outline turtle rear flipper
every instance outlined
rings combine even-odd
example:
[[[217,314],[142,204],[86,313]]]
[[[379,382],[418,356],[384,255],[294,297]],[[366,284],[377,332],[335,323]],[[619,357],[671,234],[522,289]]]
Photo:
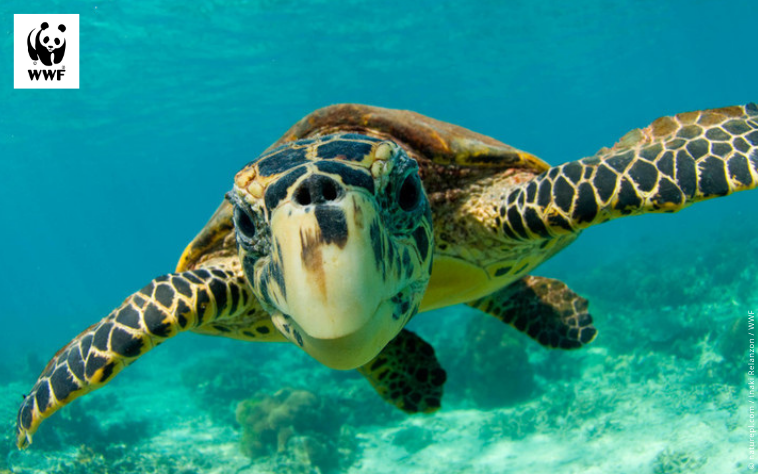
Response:
[[[176,274],[165,275],[155,279],[140,291],[130,296],[108,316],[85,330],[59,351],[49,362],[31,391],[26,395],[18,413],[16,434],[18,448],[27,448],[41,422],[63,406],[77,398],[105,385],[125,367],[159,344],[182,331],[198,328],[223,318],[233,317],[244,311],[256,300],[242,278],[229,271],[218,269],[200,269]]]
[[[509,193],[499,207],[503,231],[508,237],[522,240],[541,239],[574,233],[586,228],[615,218],[652,212],[675,212],[700,201],[754,188],[758,185],[758,107],[755,103],[659,118],[646,128],[630,131],[613,148],[603,149],[594,156],[556,167],[517,187]]]
[[[357,369],[368,380],[383,399],[408,413],[430,413],[440,409],[444,383],[446,380],[446,373],[439,363],[431,346],[413,332],[403,329],[373,360]]]
[[[545,347],[565,349],[579,348],[593,340],[597,333],[592,318],[587,311],[589,302],[568,288],[565,284],[557,280],[534,276],[527,276],[492,294],[469,303],[468,305],[487,313],[525,333]]]

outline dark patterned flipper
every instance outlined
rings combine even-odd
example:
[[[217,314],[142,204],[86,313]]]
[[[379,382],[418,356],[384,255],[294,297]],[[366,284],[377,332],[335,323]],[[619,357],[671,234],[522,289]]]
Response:
[[[685,113],[660,118],[647,127],[629,132],[614,147],[602,149],[594,156],[558,166],[516,187],[503,198],[499,216],[505,218],[500,226],[493,215],[491,225],[500,227],[510,239],[533,240],[575,233],[590,226],[621,217],[648,213],[675,212],[697,202],[755,188],[758,184],[758,104]]]
[[[247,310],[249,306],[257,303],[244,278],[232,272],[219,269],[200,269],[158,277],[140,291],[130,296],[107,317],[84,331],[64,347],[53,357],[20,407],[17,422],[17,446],[22,449],[28,446],[41,422],[63,406],[77,398],[105,385],[125,367],[159,344],[182,331],[198,328]]]
[[[565,284],[557,280],[533,276],[527,276],[503,289],[478,300],[467,304],[495,317],[525,333],[546,347],[566,349],[578,348],[592,341],[597,334],[597,330],[592,324],[592,318],[587,312],[588,302],[568,288]]]
[[[440,408],[446,374],[437,360],[433,348],[413,332],[403,329],[373,360],[357,369],[369,381],[383,399],[408,413],[432,413]]]

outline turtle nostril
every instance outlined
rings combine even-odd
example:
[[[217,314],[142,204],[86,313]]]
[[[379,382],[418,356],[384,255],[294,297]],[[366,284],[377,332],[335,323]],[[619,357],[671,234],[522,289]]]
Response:
[[[338,193],[333,180],[328,180],[323,183],[322,191],[322,195],[325,201],[334,201],[337,197]]]
[[[294,197],[295,202],[303,206],[307,205],[311,203],[311,198],[309,190],[306,186],[300,186],[296,193]]]
[[[328,202],[335,201],[341,197],[344,191],[335,180],[327,176],[315,174],[311,176],[300,183],[293,196],[293,201],[297,204],[304,206],[312,204],[320,204]]]

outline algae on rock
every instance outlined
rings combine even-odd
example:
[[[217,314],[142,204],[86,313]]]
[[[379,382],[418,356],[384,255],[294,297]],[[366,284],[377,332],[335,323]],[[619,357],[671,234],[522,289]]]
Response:
[[[343,425],[344,417],[334,405],[326,402],[313,393],[305,390],[283,389],[272,395],[262,395],[240,402],[237,407],[237,421],[242,426],[241,447],[242,453],[253,459],[264,456],[272,456],[277,457],[279,464],[286,464],[290,470],[293,464],[314,467],[320,472],[331,472],[347,466],[352,463],[355,444],[348,428]]]

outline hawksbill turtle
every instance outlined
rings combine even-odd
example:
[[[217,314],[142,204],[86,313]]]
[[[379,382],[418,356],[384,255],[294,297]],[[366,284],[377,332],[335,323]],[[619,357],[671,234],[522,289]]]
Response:
[[[328,367],[359,370],[383,398],[406,412],[432,412],[440,407],[445,375],[431,346],[403,326],[417,313],[464,302],[522,331],[546,347],[573,349],[591,342],[596,335],[586,300],[558,281],[528,274],[575,240],[583,229],[615,218],[653,212],[675,212],[697,202],[757,187],[758,179],[758,106],[750,104],[661,117],[646,128],[633,130],[611,148],[601,149],[596,155],[552,167],[536,157],[491,138],[412,112],[345,103],[320,109],[303,118],[269,148],[239,171],[219,208],[182,254],[175,272],[156,278],[132,295],[100,322],[90,326],[54,355],[18,409],[17,445],[26,448],[42,421],[64,405],[110,382],[121,370],[164,341],[185,331],[252,341],[290,341]]]

